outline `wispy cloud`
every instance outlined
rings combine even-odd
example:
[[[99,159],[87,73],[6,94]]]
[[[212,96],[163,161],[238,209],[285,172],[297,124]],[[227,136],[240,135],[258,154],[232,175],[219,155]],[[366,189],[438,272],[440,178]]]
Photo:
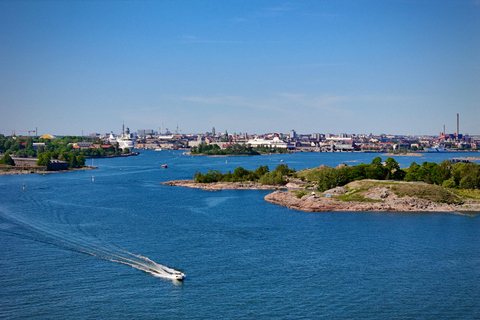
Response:
[[[341,113],[343,112],[334,106],[339,103],[356,99],[352,97],[331,95],[311,96],[305,94],[297,93],[284,92],[271,95],[267,97],[252,97],[225,95],[203,96],[189,96],[177,97],[177,100],[185,101],[208,106],[217,107],[221,106],[225,108],[247,108],[260,111],[261,110],[278,113],[289,113],[294,109],[300,108],[305,110],[320,109],[330,112]]]
[[[267,7],[251,13],[244,16],[239,16],[231,18],[230,21],[234,23],[243,23],[250,22],[253,20],[268,18],[273,18],[280,17],[284,15],[289,12],[295,11],[296,7],[290,3],[285,3],[274,7]]]
[[[308,64],[303,64],[297,65],[298,67],[311,68],[315,68],[334,67],[343,66],[348,65],[345,63],[312,63]]]
[[[295,6],[293,4],[289,3],[285,3],[278,6],[273,7],[265,8],[261,11],[261,14],[273,17],[280,16],[288,12],[294,11],[295,10]]]
[[[206,39],[202,39],[192,35],[183,35],[178,42],[181,43],[194,43],[215,44],[237,44],[246,43],[242,41],[230,40],[226,40]]]
[[[399,95],[343,95],[325,94],[316,96],[301,93],[281,92],[264,97],[253,97],[230,95],[196,96],[180,96],[173,99],[203,105],[206,107],[225,108],[235,109],[236,108],[247,108],[254,112],[289,113],[293,110],[306,115],[310,112],[322,112],[347,117],[355,116],[357,110],[359,105],[378,105],[378,103],[409,102],[419,98]]]

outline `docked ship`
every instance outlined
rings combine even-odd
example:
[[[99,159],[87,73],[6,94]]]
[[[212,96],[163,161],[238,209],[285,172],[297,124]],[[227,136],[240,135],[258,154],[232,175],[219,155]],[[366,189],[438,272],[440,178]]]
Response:
[[[116,136],[112,132],[108,138],[109,142],[113,144],[118,143],[121,149],[128,148],[131,150],[134,148],[134,139],[130,133],[129,128],[124,129],[124,125],[121,134]]]
[[[445,148],[443,145],[437,144],[430,148],[426,148],[425,147],[424,152],[450,152],[450,150]]]

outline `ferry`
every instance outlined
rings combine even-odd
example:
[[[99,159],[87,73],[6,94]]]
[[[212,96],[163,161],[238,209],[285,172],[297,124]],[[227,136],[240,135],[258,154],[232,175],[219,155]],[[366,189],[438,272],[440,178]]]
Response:
[[[130,134],[127,134],[123,133],[119,135],[115,136],[112,132],[107,140],[112,144],[118,143],[121,149],[128,148],[131,150],[134,148],[134,139],[130,137]]]
[[[445,148],[444,146],[437,144],[439,145],[436,145],[431,148],[426,148],[425,147],[424,152],[450,152],[450,150]]]

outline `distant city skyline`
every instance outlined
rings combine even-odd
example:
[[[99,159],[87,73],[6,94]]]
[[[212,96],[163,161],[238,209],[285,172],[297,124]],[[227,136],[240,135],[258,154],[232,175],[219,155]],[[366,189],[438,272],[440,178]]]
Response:
[[[444,128],[447,133],[456,133],[456,113],[460,114],[460,134],[480,135],[480,0],[430,0],[392,1],[340,0],[280,2],[276,1],[166,1],[0,1],[0,115],[0,133],[26,135],[37,127],[39,134],[76,135],[93,133],[120,132],[123,124],[131,130],[168,128],[173,133],[178,125],[182,133],[205,133],[215,127],[218,132],[262,134],[272,132],[289,133],[293,128],[298,133],[438,135]]]

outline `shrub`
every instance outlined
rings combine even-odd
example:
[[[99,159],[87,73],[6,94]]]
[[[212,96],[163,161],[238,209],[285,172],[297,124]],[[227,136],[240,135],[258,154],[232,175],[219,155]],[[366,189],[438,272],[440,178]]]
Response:
[[[447,180],[444,180],[442,184],[442,187],[447,188],[455,188],[456,186],[455,180],[453,178],[453,177]]]
[[[2,158],[1,160],[0,158],[0,164],[8,165],[13,166],[15,166],[15,162],[14,161],[8,153],[6,153]]]

